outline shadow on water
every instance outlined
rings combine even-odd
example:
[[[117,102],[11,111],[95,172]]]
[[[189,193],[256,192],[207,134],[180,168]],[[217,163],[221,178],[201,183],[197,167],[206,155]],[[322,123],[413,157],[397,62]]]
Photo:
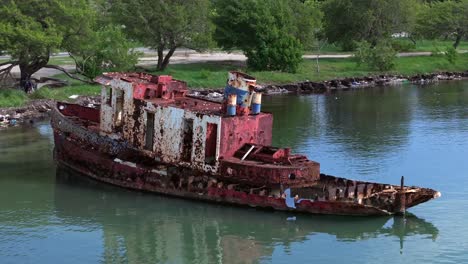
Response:
[[[322,233],[333,237],[338,241],[352,242],[377,238],[381,236],[392,236],[400,240],[402,251],[405,238],[416,235],[424,236],[435,241],[439,232],[435,226],[413,215],[402,217],[346,217],[297,215],[295,221],[287,221],[291,214],[279,212],[266,212],[250,209],[221,206],[130,191],[96,182],[66,168],[58,167],[56,175],[55,200],[56,215],[67,225],[89,225],[102,230],[103,234],[104,252],[102,257],[105,262],[167,262],[172,263],[192,261],[202,263],[222,262],[249,263],[270,257],[277,246],[289,247],[292,243],[310,240]]]

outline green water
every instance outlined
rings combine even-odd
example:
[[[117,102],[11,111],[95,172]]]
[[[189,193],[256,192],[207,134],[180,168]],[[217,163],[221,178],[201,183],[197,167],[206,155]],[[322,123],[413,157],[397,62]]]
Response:
[[[405,175],[407,184],[434,188],[442,192],[442,198],[412,208],[406,217],[373,217],[369,218],[297,215],[207,204],[133,192],[85,180],[65,171],[56,169],[52,159],[52,131],[47,122],[0,131],[0,263],[265,263],[468,263],[468,82],[452,82],[423,87],[409,86],[362,90],[329,95],[264,97],[264,109],[275,113],[274,140],[276,145],[288,146],[320,162],[323,172],[343,177],[398,184],[401,175]]]

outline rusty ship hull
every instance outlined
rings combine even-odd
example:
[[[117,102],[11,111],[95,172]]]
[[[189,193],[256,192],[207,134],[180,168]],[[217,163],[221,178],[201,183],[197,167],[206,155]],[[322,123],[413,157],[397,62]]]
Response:
[[[158,158],[158,153],[149,152],[135,146],[122,138],[101,133],[99,129],[101,120],[100,109],[71,104],[59,103],[52,113],[51,123],[54,131],[55,148],[54,153],[57,162],[86,176],[102,182],[130,189],[149,192],[194,200],[285,211],[318,214],[349,215],[367,216],[372,215],[390,215],[403,212],[408,208],[438,197],[441,194],[431,189],[383,184],[351,180],[320,174],[312,182],[303,182],[296,185],[292,184],[276,189],[271,186],[233,180],[231,175],[226,175],[226,170],[220,169],[214,172],[199,169],[195,167],[165,162]],[[237,160],[233,159],[225,161],[232,165]]]

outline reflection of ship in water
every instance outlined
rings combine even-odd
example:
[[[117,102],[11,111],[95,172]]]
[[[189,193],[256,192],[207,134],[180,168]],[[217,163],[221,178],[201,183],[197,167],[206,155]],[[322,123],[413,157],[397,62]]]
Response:
[[[405,217],[381,217],[373,218],[301,215],[294,221],[287,221],[288,214],[281,212],[274,213],[225,207],[150,195],[138,194],[110,186],[100,184],[79,176],[75,177],[75,172],[58,167],[55,203],[58,216],[74,225],[101,225],[104,236],[104,254],[103,258],[105,262],[159,262],[170,263],[189,262],[210,263],[214,262],[233,263],[248,263],[257,262],[263,258],[271,256],[276,245],[282,245],[288,247],[289,243],[309,240],[316,233],[323,233],[335,236],[337,240],[354,241],[389,235],[398,237],[402,242],[406,236],[423,235],[435,239],[439,230],[431,224],[412,215]]]

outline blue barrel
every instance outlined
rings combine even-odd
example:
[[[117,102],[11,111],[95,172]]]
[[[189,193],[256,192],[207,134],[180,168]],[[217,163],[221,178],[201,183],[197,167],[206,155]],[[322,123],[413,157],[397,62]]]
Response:
[[[253,95],[251,109],[251,114],[259,114],[261,111],[261,102],[262,94],[260,93],[254,93]]]
[[[228,105],[227,108],[227,115],[231,116],[235,116],[236,114],[236,106],[230,105]]]
[[[224,94],[224,99],[226,100],[228,99],[228,95],[232,94],[236,94],[237,96],[237,105],[241,106],[242,107],[247,107],[246,101],[247,101],[249,95],[249,91],[239,89],[230,85],[228,85],[225,87]]]
[[[259,114],[261,111],[261,104],[257,104],[253,103],[251,107],[251,113],[254,114]]]
[[[227,115],[230,116],[234,116],[236,115],[237,105],[236,101],[237,99],[237,94],[233,93],[228,95],[227,104]]]

